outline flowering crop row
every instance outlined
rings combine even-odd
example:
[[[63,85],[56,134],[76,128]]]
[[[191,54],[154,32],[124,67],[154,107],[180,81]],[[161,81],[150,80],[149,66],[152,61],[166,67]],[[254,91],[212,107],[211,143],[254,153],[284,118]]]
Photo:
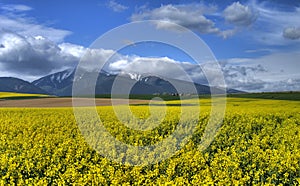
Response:
[[[14,184],[21,185],[31,184],[42,185],[66,185],[70,184],[89,185],[156,185],[160,184],[193,185],[215,184],[220,185],[232,185],[236,184],[247,185],[265,184],[278,185],[296,185],[300,183],[300,103],[296,101],[284,101],[229,98],[225,118],[217,136],[209,147],[201,152],[198,148],[209,114],[209,101],[201,101],[201,114],[195,131],[190,141],[172,157],[155,164],[144,166],[131,166],[117,163],[106,158],[96,152],[86,141],[77,125],[71,108],[55,108],[51,109],[27,108],[0,108],[0,185]],[[178,122],[180,107],[176,105],[176,101],[170,101],[166,116],[161,125],[147,131],[134,131],[122,124],[115,115],[111,106],[105,106],[97,108],[100,117],[108,131],[117,139],[128,144],[139,146],[155,144],[163,140],[175,130]],[[141,119],[149,117],[149,106],[131,106],[132,111],[136,117]],[[139,121],[132,118],[127,118],[127,122],[138,125]],[[101,144],[106,147],[111,144]],[[124,158],[126,158],[126,153],[130,153],[125,151]],[[186,120],[187,123],[194,122]],[[188,103],[194,100],[187,100]]]

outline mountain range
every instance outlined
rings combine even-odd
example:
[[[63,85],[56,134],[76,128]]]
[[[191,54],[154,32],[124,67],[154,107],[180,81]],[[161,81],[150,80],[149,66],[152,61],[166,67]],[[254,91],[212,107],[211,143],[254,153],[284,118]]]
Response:
[[[97,77],[97,81],[95,87],[95,95],[106,94],[111,94],[112,88],[116,79],[117,81],[117,89],[114,89],[114,94],[127,94],[126,89],[131,86],[130,94],[150,95],[155,94],[188,94],[192,93],[205,94],[210,94],[212,88],[215,94],[224,92],[218,88],[175,79],[163,78],[151,75],[143,75],[130,73],[116,74],[112,74],[102,71],[100,73],[96,72],[85,72],[80,74],[80,78],[75,79],[75,70],[66,70],[45,76],[30,83],[17,78],[7,77],[0,77],[0,91],[5,92],[35,93],[40,94],[47,94],[59,96],[72,96],[72,89],[73,81],[83,81],[79,83],[83,86],[79,88],[86,90],[90,88],[89,81],[90,77]],[[239,93],[240,91],[228,88],[227,93]]]
[[[48,94],[48,92],[36,86],[31,83],[17,78],[9,77],[0,77],[0,92],[14,92],[23,93],[42,94]]]

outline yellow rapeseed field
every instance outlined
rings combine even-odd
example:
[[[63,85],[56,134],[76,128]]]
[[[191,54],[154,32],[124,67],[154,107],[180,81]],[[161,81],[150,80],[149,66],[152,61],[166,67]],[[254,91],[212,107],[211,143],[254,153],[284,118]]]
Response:
[[[76,123],[72,108],[0,108],[0,185],[25,185],[29,184],[42,185],[140,185],[278,185],[295,185],[300,184],[300,101],[271,100],[240,98],[228,98],[225,118],[217,136],[207,149],[201,152],[198,148],[210,112],[210,99],[204,99],[200,101],[201,113],[194,133],[190,141],[171,157],[158,163],[145,166],[133,166],[126,164],[121,164],[110,160],[97,153],[86,141]],[[154,127],[150,130],[140,131],[133,130],[121,123],[115,115],[113,108],[109,106],[97,107],[98,114],[107,130],[117,139],[125,143],[137,146],[156,144],[168,137],[175,129],[179,118],[180,106],[178,101],[167,101],[166,116],[159,126]],[[131,110],[136,117],[142,119],[149,118],[149,105],[132,105]],[[199,100],[185,100],[185,107],[194,108],[192,103]],[[126,122],[138,125],[139,121],[129,117]],[[160,106],[156,105],[155,109],[159,110]],[[96,144],[106,146],[111,144]],[[188,124],[193,121],[185,120]]]
[[[14,98],[18,97],[17,98],[35,97],[49,97],[48,95],[40,94],[33,94],[21,93],[5,92],[0,92],[0,99]]]

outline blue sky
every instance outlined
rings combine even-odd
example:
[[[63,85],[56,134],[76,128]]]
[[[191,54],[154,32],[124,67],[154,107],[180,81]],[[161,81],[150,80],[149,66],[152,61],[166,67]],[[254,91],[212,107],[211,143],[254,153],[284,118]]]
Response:
[[[300,75],[298,71],[300,63],[300,1],[287,0],[265,1],[252,0],[234,1],[229,0],[223,1],[177,1],[113,0],[101,1],[97,0],[83,1],[68,0],[64,1],[0,0],[0,66],[1,76],[13,76],[25,79],[29,81],[57,71],[76,66],[76,62],[93,41],[103,34],[120,25],[136,21],[149,20],[163,20],[181,25],[191,30],[204,40],[211,49],[223,68],[225,78],[229,87],[250,91],[300,90]],[[177,62],[187,62],[191,59],[182,52],[170,47],[152,43],[129,48],[119,51],[122,59],[126,65],[132,66],[137,60],[152,57],[153,63],[165,63],[161,58],[166,57]],[[160,25],[162,29],[174,29],[166,25]],[[160,69],[168,75],[167,69]]]

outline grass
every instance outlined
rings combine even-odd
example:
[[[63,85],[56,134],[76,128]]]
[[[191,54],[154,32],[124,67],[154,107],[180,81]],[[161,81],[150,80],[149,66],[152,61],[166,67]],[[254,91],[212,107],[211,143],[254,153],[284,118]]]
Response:
[[[180,97],[181,96],[174,95],[176,96],[166,94],[158,95],[144,95],[140,94],[142,95],[129,95],[129,99],[135,99],[146,100],[150,100],[158,97],[166,101],[179,100],[182,98],[182,99],[186,99],[201,98],[209,98],[210,96],[209,94],[201,95],[184,95]],[[112,96],[109,94],[103,94],[99,95],[95,95],[95,98],[112,98]],[[128,98],[128,96],[126,95],[114,95],[113,97],[116,98]]]
[[[281,100],[287,100],[300,101],[300,92],[266,92],[268,93],[263,92],[261,93],[253,93],[235,94],[230,94],[226,95],[229,97],[242,98],[247,98],[264,99]]]
[[[246,98],[261,99],[282,100],[300,101],[300,92],[264,92],[260,93],[251,93],[231,94],[227,94],[228,99],[229,98]],[[49,95],[37,94],[14,93],[11,92],[0,92],[0,99],[18,100],[19,99],[29,99],[46,97],[50,97]],[[165,101],[173,101],[180,100],[180,97],[181,96],[163,95],[131,95],[130,94],[129,99],[131,99],[150,100],[154,98],[158,97],[164,100]],[[185,95],[181,97],[183,99],[189,99],[198,98],[203,99],[210,98],[210,94],[204,94],[202,95],[193,95],[185,96]],[[111,94],[102,94],[100,95],[95,95],[95,98],[112,98]],[[116,98],[127,98],[127,96],[125,95],[114,95],[113,97]],[[82,96],[85,97],[90,97],[88,96]]]
[[[283,100],[300,101],[300,92],[264,92],[260,93],[249,93],[231,94],[227,94],[227,97],[232,98],[245,98],[262,99],[281,100]],[[150,100],[156,97],[160,97],[162,99],[166,101],[180,100],[180,96],[164,95],[130,95],[129,98],[131,99],[135,99]],[[197,95],[182,96],[183,99],[189,99],[198,98],[203,99],[210,98],[210,94],[202,94],[204,95],[200,95],[196,96]],[[96,95],[96,98],[111,98],[111,95]],[[122,95],[116,95],[115,98],[127,98],[126,96]]]

